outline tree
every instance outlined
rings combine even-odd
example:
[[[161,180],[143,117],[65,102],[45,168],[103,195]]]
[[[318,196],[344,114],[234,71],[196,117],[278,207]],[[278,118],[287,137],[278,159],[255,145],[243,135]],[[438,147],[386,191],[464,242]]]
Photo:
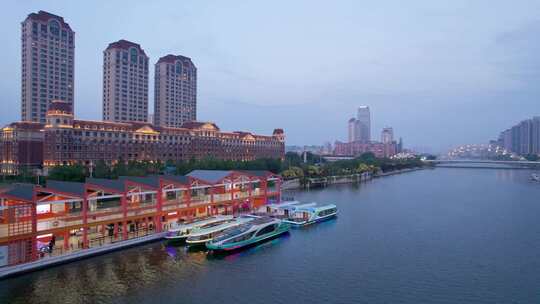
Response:
[[[370,171],[370,167],[364,163],[360,163],[357,169],[356,170],[357,173],[362,173]]]
[[[539,161],[539,156],[535,154],[527,154],[529,155],[524,156],[526,160],[531,161]]]
[[[317,177],[321,175],[321,170],[319,166],[311,165],[307,167],[307,170],[308,176],[313,177]]]
[[[93,176],[97,178],[111,178],[111,171],[109,167],[105,162],[104,160],[99,160],[96,164],[94,169]]]
[[[86,176],[85,167],[79,164],[71,165],[56,166],[51,169],[48,176],[49,179],[63,181],[84,182]]]

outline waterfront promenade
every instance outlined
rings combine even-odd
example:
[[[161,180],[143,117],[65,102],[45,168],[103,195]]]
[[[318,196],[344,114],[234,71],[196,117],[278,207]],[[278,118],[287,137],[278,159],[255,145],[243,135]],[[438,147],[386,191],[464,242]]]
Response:
[[[221,303],[264,304],[269,302],[286,303],[294,299],[300,303],[401,303],[405,304],[438,303],[539,303],[538,286],[540,275],[536,268],[540,246],[537,240],[540,186],[528,180],[531,172],[523,170],[437,169],[421,170],[373,180],[361,186],[344,184],[290,193],[299,201],[337,204],[340,213],[336,219],[294,231],[285,236],[249,249],[223,256],[181,246],[169,246],[164,242],[154,242],[11,278],[0,282],[0,303],[163,303],[171,302],[217,304]]]

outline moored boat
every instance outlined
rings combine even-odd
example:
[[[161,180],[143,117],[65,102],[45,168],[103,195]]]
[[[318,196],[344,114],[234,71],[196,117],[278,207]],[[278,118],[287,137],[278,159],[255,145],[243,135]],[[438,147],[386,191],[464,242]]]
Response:
[[[288,232],[291,226],[278,219],[269,217],[261,217],[242,225],[225,230],[219,235],[212,240],[206,243],[207,248],[214,251],[229,251],[239,249],[265,241],[276,237]]]
[[[330,204],[318,206],[315,204],[311,206],[301,206],[297,208],[290,212],[288,218],[283,220],[286,223],[290,224],[294,227],[299,227],[308,225],[335,217],[338,213],[337,206],[333,204]]]
[[[210,223],[194,229],[188,234],[186,240],[186,244],[191,246],[202,245],[211,240],[225,230],[247,223],[257,218],[253,216],[242,216],[234,219],[221,222]]]
[[[233,219],[233,215],[218,215],[216,216],[210,216],[201,218],[197,218],[191,221],[186,222],[178,224],[174,227],[170,228],[164,238],[170,242],[178,242],[185,241],[189,234],[192,230],[202,226],[214,223],[222,223]]]

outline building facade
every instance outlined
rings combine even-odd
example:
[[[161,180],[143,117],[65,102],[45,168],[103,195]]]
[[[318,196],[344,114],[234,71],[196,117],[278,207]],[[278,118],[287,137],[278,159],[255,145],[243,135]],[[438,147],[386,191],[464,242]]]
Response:
[[[508,151],[522,156],[529,155],[540,155],[540,117],[532,117],[534,118],[525,120],[500,133],[497,143],[498,145]]]
[[[370,108],[367,106],[362,106],[358,108],[357,117],[358,128],[356,141],[360,141],[365,143],[369,143],[371,140],[371,121]]]
[[[38,260],[42,257],[59,256],[79,253],[83,250],[98,248],[162,232],[175,223],[198,217],[221,214],[236,214],[253,211],[266,204],[280,201],[280,177],[267,171],[221,171],[195,170],[185,176],[168,175],[143,177],[121,177],[116,180],[89,178],[83,183],[73,182],[64,182],[49,180],[45,186],[26,184],[15,184],[3,189],[0,194],[0,268],[22,264]]]
[[[35,122],[44,123],[49,105],[52,100],[61,99],[73,105],[74,97],[74,63],[75,33],[62,17],[43,11],[36,13],[31,13],[22,23],[21,41],[22,45],[21,68],[22,73],[21,100],[21,120]]]
[[[140,45],[126,40],[118,40],[120,41],[110,43],[103,53],[103,120],[115,122],[148,122],[148,67],[149,59]]]
[[[389,144],[393,142],[394,142],[394,137],[393,128],[391,127],[384,127],[381,133],[381,142],[384,144]]]
[[[28,136],[26,130],[28,124],[14,123],[3,129],[0,143],[1,151],[13,151],[2,155],[2,170],[7,173],[17,174],[16,168],[26,163],[28,150],[42,155],[42,163],[45,168],[78,163],[91,166],[102,160],[111,165],[119,160],[128,161],[174,161],[206,158],[210,157],[218,159],[246,161],[264,158],[284,158],[285,135],[282,129],[275,129],[272,135],[258,135],[247,132],[223,132],[212,122],[187,122],[180,128],[159,127],[146,123],[135,122],[124,123],[75,120],[69,103],[53,102],[47,115],[46,124],[31,124],[31,132],[34,145],[42,145],[42,149],[26,149],[27,145],[25,140]],[[13,143],[21,143],[18,149],[13,148]]]
[[[154,118],[154,124],[158,126],[167,127],[181,127],[185,122],[196,121],[197,117],[196,113],[197,109],[197,70],[190,58],[178,55],[169,55],[161,57],[155,65]]]
[[[334,155],[339,156],[352,156],[354,157],[359,156],[364,153],[370,152],[374,154],[377,158],[385,158],[390,157],[397,154],[397,145],[395,142],[387,143],[388,144],[383,143],[373,142],[367,143],[359,141],[349,143],[345,143],[336,141],[334,145]]]
[[[0,137],[0,173],[3,175],[14,175],[21,174],[25,171],[30,174],[33,170],[41,168],[43,161],[43,149],[44,139],[43,124],[35,122],[16,122],[5,127],[1,130]]]
[[[359,125],[357,120],[358,119],[352,118],[348,121],[348,142],[353,142],[358,140],[358,129]]]

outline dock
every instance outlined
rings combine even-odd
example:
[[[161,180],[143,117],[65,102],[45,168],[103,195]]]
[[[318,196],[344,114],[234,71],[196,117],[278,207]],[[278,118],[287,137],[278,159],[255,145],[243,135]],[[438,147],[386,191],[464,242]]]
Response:
[[[0,280],[25,273],[34,271],[56,265],[63,264],[87,258],[130,247],[160,240],[164,238],[166,231],[149,235],[109,244],[98,247],[81,250],[58,256],[44,257],[34,261],[26,263],[10,266],[0,268]]]

